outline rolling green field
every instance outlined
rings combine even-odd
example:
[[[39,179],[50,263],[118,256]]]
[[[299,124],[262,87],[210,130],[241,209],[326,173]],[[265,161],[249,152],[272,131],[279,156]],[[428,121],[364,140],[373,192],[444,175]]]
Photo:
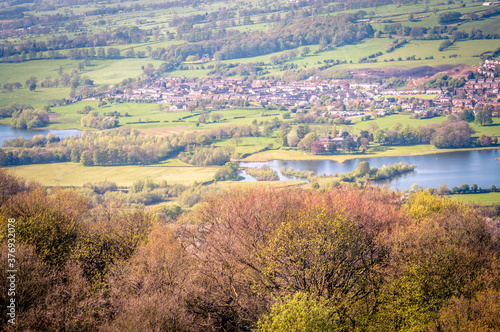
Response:
[[[232,139],[227,139],[217,142],[214,146],[235,146],[236,150],[239,155],[253,154],[265,148],[270,144],[277,145],[276,138],[272,137],[240,137],[241,142],[236,145]]]
[[[131,186],[135,181],[149,179],[157,182],[165,180],[169,183],[192,184],[195,182],[211,181],[218,169],[217,167],[196,167],[184,164],[175,160],[172,162],[163,163],[158,165],[140,166],[133,166],[85,167],[80,164],[72,163],[64,163],[40,164],[5,168],[16,175],[28,180],[33,180],[40,183],[45,186],[81,186],[86,183],[91,182],[98,182],[106,180],[114,182],[119,186]]]
[[[435,117],[428,119],[413,119],[409,116],[411,115],[399,114],[392,115],[381,117],[371,120],[366,121],[362,121],[358,117],[355,122],[353,122],[354,127],[361,130],[365,130],[374,123],[381,129],[385,130],[390,129],[398,122],[404,126],[410,125],[408,126],[414,127],[436,123],[440,123],[446,121],[446,117]]]
[[[253,109],[231,109],[217,110],[212,112],[222,114],[224,118],[218,122],[201,123],[197,128],[196,124],[199,116],[199,111],[192,113],[185,111],[170,111],[168,105],[162,104],[160,109],[160,105],[155,103],[115,103],[99,108],[97,107],[98,101],[83,101],[77,103],[52,108],[51,122],[46,128],[55,129],[69,129],[92,130],[92,128],[82,127],[80,119],[85,115],[76,113],[81,110],[86,106],[91,106],[101,115],[108,112],[118,112],[122,115],[119,119],[119,126],[130,126],[139,129],[174,127],[181,127],[187,130],[204,130],[226,125],[249,125],[255,120],[259,122],[271,121],[275,117],[281,119],[283,112],[279,112],[275,110]],[[10,118],[0,119],[0,124],[6,124],[10,123]],[[193,117],[180,121],[182,117],[195,114]],[[160,121],[157,123],[144,123],[149,121]],[[143,122],[141,123],[129,124],[133,122]],[[242,117],[235,120],[234,117]],[[126,112],[129,116],[125,116]]]
[[[457,195],[450,195],[451,199],[466,202],[470,202],[479,204],[484,205],[490,205],[499,204],[500,202],[500,193],[498,192],[494,192],[490,193],[471,194]]]
[[[60,88],[40,88],[33,92],[29,91],[27,88],[15,89],[10,93],[0,93],[0,106],[5,106],[11,103],[27,103],[33,106],[33,107],[42,109],[44,106],[49,104],[51,100],[66,98],[69,96],[70,90],[69,88]],[[1,120],[5,122],[5,119]]]

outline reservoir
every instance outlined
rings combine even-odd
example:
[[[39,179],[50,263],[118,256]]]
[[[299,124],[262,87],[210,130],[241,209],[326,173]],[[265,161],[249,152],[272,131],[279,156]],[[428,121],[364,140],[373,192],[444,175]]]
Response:
[[[415,171],[401,175],[386,183],[390,188],[403,190],[408,189],[414,184],[427,188],[432,187],[437,188],[444,184],[450,188],[464,184],[470,185],[475,184],[483,188],[490,188],[492,184],[500,188],[500,160],[494,160],[500,157],[500,149],[490,150],[462,151],[415,156],[358,158],[339,163],[329,160],[304,160],[298,161],[274,160],[267,162],[240,162],[241,167],[259,168],[265,165],[278,172],[281,180],[292,180],[292,178],[282,175],[280,170],[283,166],[287,169],[292,168],[297,171],[312,171],[319,175],[332,175],[336,173],[346,173],[354,170],[361,161],[367,161],[371,167],[380,167],[400,162],[417,165]],[[256,181],[252,177],[243,173],[244,181]]]
[[[65,137],[80,135],[82,131],[74,129],[61,130],[33,129],[30,130],[26,129],[18,129],[5,125],[0,125],[0,142],[3,146],[3,141],[12,138],[24,137],[26,139],[30,139],[36,135],[42,135],[45,137],[50,133],[54,133],[58,137],[62,138]]]

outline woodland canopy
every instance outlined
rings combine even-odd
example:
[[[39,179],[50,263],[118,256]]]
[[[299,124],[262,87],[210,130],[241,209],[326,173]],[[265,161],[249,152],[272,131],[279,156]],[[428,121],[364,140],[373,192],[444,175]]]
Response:
[[[280,189],[262,186],[249,188],[236,187],[208,198],[174,221],[164,218],[151,209],[125,209],[118,200],[106,199],[100,202],[91,202],[75,190],[58,188],[45,189],[36,184],[27,184],[4,170],[0,170],[0,225],[5,230],[8,217],[16,220],[16,256],[18,268],[17,321],[19,330],[141,331],[284,331],[401,331],[498,330],[500,326],[500,238],[497,217],[486,209],[473,207],[422,191],[411,193],[406,201],[400,193],[387,192],[379,188],[354,189],[347,186],[324,190]],[[1,308],[6,308],[7,294],[2,292],[0,299]],[[7,262],[7,252],[2,250],[2,262]],[[4,320],[2,330],[13,330]],[[7,239],[4,232],[0,240],[6,247]],[[6,279],[6,269],[1,269],[1,277]]]

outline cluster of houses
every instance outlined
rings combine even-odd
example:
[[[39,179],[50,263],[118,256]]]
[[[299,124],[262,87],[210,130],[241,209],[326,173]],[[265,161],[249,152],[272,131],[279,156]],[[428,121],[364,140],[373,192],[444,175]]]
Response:
[[[484,74],[483,78],[468,79],[463,87],[453,89],[439,88],[391,89],[386,84],[372,83],[352,83],[340,80],[325,81],[315,77],[302,81],[287,82],[274,80],[260,80],[246,81],[242,79],[224,78],[207,78],[203,79],[179,77],[148,78],[142,88],[132,89],[111,89],[106,97],[128,101],[144,101],[170,104],[171,110],[182,110],[188,108],[189,104],[202,100],[215,101],[213,100],[226,101],[238,100],[249,103],[272,104],[294,107],[312,106],[320,103],[323,96],[327,96],[343,103],[347,107],[354,103],[361,102],[365,105],[374,106],[375,109],[400,106],[404,110],[420,113],[428,111],[432,107],[434,111],[457,112],[466,107],[472,108],[486,104],[500,106],[500,80],[495,71],[500,61],[486,60],[478,70],[478,74]]]

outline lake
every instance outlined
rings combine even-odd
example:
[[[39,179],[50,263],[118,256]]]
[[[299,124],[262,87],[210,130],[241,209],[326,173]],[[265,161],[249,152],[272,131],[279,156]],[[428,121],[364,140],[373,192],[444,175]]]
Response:
[[[62,138],[67,136],[68,137],[71,135],[79,135],[83,132],[75,129],[59,130],[47,130],[43,129],[39,130],[17,129],[6,125],[0,125],[0,142],[3,146],[3,141],[12,138],[17,138],[21,136],[26,139],[30,139],[36,135],[42,135],[46,137],[48,133],[54,133],[58,137]]]
[[[278,172],[281,181],[294,179],[281,174],[280,169],[284,166],[288,169],[292,167],[297,171],[312,171],[319,175],[332,175],[336,173],[344,173],[354,170],[361,161],[367,161],[371,167],[379,168],[385,165],[402,162],[416,165],[416,171],[399,176],[388,183],[389,188],[402,190],[410,189],[413,184],[417,184],[421,187],[438,187],[445,184],[449,187],[459,186],[465,183],[470,185],[475,184],[483,188],[490,188],[492,184],[500,188],[500,160],[494,160],[500,157],[500,149],[492,150],[463,151],[414,156],[363,158],[358,158],[339,163],[329,160],[308,160],[296,161],[274,160],[267,162],[240,162],[240,166],[256,168],[266,165]],[[243,173],[244,181],[255,181],[255,178]]]

